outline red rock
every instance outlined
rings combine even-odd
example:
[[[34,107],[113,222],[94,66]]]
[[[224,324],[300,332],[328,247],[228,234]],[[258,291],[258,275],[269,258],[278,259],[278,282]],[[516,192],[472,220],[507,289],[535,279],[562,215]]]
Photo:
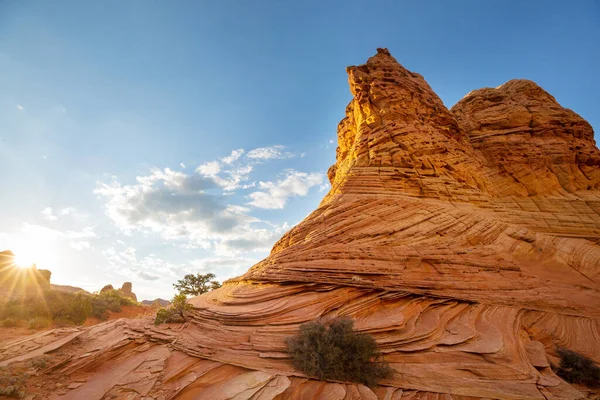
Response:
[[[364,65],[347,69],[353,98],[339,127],[336,162],[327,173],[333,186],[318,208],[277,242],[269,257],[251,268],[244,276],[226,282],[222,288],[190,300],[194,307],[187,324],[153,326],[151,318],[113,321],[78,331],[77,341],[57,333],[57,347],[26,338],[20,344],[0,349],[0,359],[7,363],[58,348],[71,358],[60,360],[47,372],[48,381],[59,375],[73,380],[84,372],[94,371],[90,379],[61,398],[93,398],[137,393],[151,398],[272,399],[413,399],[515,399],[584,398],[582,393],[556,376],[548,366],[556,345],[564,346],[600,361],[600,288],[598,284],[600,270],[599,155],[590,125],[572,111],[564,109],[547,93],[530,81],[511,81],[496,89],[475,90],[449,111],[421,76],[401,67],[384,48]],[[329,319],[341,315],[353,317],[357,330],[372,334],[395,373],[377,389],[343,382],[319,382],[293,369],[286,352],[285,338],[296,333],[300,324],[318,317]]]

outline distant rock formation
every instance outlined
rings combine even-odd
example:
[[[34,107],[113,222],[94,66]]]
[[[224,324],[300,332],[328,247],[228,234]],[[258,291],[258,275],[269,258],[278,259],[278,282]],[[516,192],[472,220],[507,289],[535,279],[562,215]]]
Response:
[[[132,291],[132,283],[130,282],[124,282],[122,286],[120,290],[120,291],[124,296],[129,298],[137,302],[137,297]]]
[[[328,171],[332,187],[317,209],[275,243],[270,255],[241,277],[225,282],[223,287],[189,300],[194,307],[186,324],[154,326],[152,318],[113,321],[87,329],[60,330],[0,347],[0,366],[11,366],[45,352],[52,363],[43,376],[29,378],[40,384],[39,397],[54,395],[56,382],[62,384],[65,399],[93,398],[354,399],[579,399],[593,396],[583,387],[566,383],[550,367],[558,362],[555,346],[567,347],[600,363],[600,152],[594,143],[592,127],[575,113],[560,106],[554,98],[533,82],[515,79],[497,88],[473,91],[449,110],[420,75],[406,70],[383,48],[364,65],[347,68],[352,99],[339,126],[336,162]],[[317,318],[330,319],[339,316],[352,317],[358,331],[371,334],[395,373],[374,389],[353,383],[317,381],[293,368],[285,342],[303,323]]]
[[[140,303],[143,305],[150,306],[156,306],[163,307],[167,306],[172,303],[168,300],[166,300],[161,298],[157,298],[153,300],[144,300]]]
[[[100,294],[115,290],[112,284],[107,284],[109,285],[105,285],[100,291]]]
[[[137,302],[137,296],[132,291],[132,283],[130,282],[125,282],[122,286],[118,291],[119,292],[125,297],[129,298]],[[100,293],[104,293],[108,291],[115,291],[114,287],[110,284],[108,284],[103,287],[100,291]]]

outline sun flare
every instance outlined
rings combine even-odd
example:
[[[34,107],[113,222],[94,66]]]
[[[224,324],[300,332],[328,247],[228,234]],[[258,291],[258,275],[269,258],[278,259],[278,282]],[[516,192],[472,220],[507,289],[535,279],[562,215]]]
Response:
[[[57,248],[55,241],[52,237],[48,237],[41,234],[35,234],[38,232],[32,232],[26,235],[14,239],[11,248],[15,256],[14,263],[21,268],[27,268],[34,265],[38,268],[44,269],[48,269],[55,265],[55,261]]]
[[[14,261],[17,266],[22,268],[26,268],[38,263],[37,258],[32,251],[25,251],[22,249],[15,253],[15,257]]]

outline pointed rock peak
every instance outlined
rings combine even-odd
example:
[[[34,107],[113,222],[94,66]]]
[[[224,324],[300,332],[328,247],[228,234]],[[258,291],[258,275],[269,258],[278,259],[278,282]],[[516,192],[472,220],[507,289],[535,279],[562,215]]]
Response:
[[[468,143],[463,143],[456,120],[421,75],[411,72],[399,64],[386,49],[378,49],[378,53],[362,65],[347,67],[350,89],[354,97],[346,109],[346,116],[338,125],[338,146],[335,165],[327,172],[333,187],[332,193],[367,192],[372,190],[373,181],[380,180],[378,184],[386,187],[386,191],[402,191],[410,195],[421,196],[425,193],[436,196],[438,190],[428,184],[428,177],[447,177],[435,181],[451,180],[444,188],[462,187],[466,184],[470,190],[478,190],[480,183],[476,173],[467,170],[473,162],[469,157]],[[368,179],[357,178],[358,174],[372,176]],[[397,180],[400,185],[387,182],[388,178]],[[370,171],[356,169],[366,167],[374,168]],[[406,178],[398,181],[398,177]],[[442,193],[449,192],[445,188]]]

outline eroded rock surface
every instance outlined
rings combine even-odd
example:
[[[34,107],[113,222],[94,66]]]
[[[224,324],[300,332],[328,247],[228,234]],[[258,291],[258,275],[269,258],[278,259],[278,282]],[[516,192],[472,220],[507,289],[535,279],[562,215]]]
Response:
[[[585,388],[572,386],[555,375],[550,364],[556,361],[555,346],[564,346],[600,362],[600,246],[599,155],[590,126],[578,115],[561,107],[556,100],[533,82],[516,79],[494,89],[474,90],[449,111],[421,76],[401,67],[384,48],[364,65],[347,69],[353,98],[338,128],[337,163],[328,170],[332,187],[318,209],[280,239],[268,257],[239,278],[226,282],[222,288],[192,299],[194,309],[186,323],[154,326],[151,319],[119,320],[91,327],[51,331],[5,345],[0,351],[0,363],[13,370],[44,355],[49,364],[28,380],[37,398],[230,399],[572,399],[590,396]],[[376,388],[341,382],[315,381],[292,368],[284,340],[297,332],[299,324],[318,317],[331,318],[341,315],[353,317],[358,330],[373,335],[396,374]]]

